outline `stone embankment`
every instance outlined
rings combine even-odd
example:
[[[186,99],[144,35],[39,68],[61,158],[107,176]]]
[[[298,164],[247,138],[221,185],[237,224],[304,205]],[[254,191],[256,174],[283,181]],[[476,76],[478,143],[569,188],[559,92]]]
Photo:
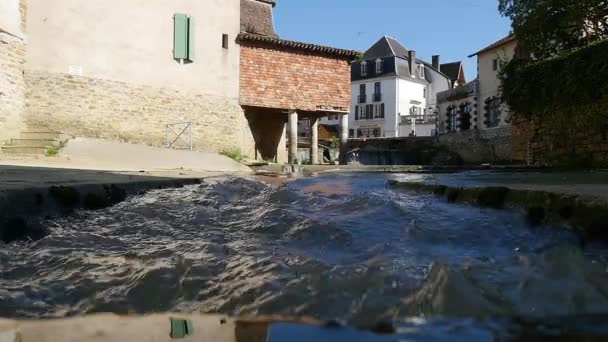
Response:
[[[19,165],[0,165],[0,244],[20,241],[37,240],[46,236],[50,232],[39,223],[44,219],[69,215],[80,209],[96,210],[115,205],[125,200],[128,196],[141,194],[150,190],[181,187],[200,183],[203,178],[225,175],[225,172],[174,170],[156,170],[132,172],[124,171],[109,171],[54,167],[38,167]],[[229,174],[239,174],[238,170]]]
[[[505,208],[513,208],[525,210],[529,223],[533,225],[548,224],[565,225],[581,232],[584,237],[589,240],[608,240],[608,202],[602,199],[582,195],[568,194],[534,190],[516,189],[504,187],[454,187],[442,185],[415,182],[390,181],[389,185],[395,188],[428,193],[443,197],[450,203],[460,202],[498,209]]]

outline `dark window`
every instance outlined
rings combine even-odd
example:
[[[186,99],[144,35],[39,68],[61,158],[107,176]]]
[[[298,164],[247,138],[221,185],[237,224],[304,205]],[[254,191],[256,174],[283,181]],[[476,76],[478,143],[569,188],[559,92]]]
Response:
[[[493,69],[494,71],[498,70],[498,59],[493,59]]]
[[[365,61],[361,63],[361,76],[367,76],[367,61],[366,63]]]
[[[354,129],[349,129],[349,138],[354,138]]]
[[[374,85],[374,100],[375,102],[379,102],[382,101],[381,90],[381,84],[380,82],[376,82]]]
[[[359,103],[366,103],[366,86],[365,84],[361,84],[360,86]]]
[[[359,120],[359,106],[355,106],[355,120]]]
[[[385,117],[385,104],[383,103],[379,106],[381,106],[381,110],[380,117],[383,118]]]
[[[486,99],[484,108],[485,112],[484,115],[485,119],[484,122],[487,128],[494,127],[499,126],[501,119],[501,106],[500,99],[496,97],[491,97]]]
[[[229,45],[228,38],[228,34],[223,34],[222,37],[222,46],[224,49],[228,49]]]

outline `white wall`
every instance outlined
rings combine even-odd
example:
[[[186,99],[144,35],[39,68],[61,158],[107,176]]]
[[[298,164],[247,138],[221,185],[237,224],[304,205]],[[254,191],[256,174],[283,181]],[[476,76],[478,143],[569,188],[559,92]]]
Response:
[[[28,17],[28,30],[29,42],[27,70],[55,73],[69,73],[71,65],[73,71],[82,69],[82,76],[108,79],[160,87],[170,86],[193,92],[239,98],[239,46],[234,42],[240,30],[240,0],[29,0]],[[177,12],[192,15],[196,21],[196,58],[194,63],[181,65],[173,59],[173,17]],[[229,49],[222,49],[222,34],[229,34]],[[11,3],[17,0],[1,0],[0,4]]]
[[[393,77],[391,78],[379,78],[353,82],[351,86],[351,110],[349,116],[349,129],[353,129],[356,137],[357,128],[381,128],[382,137],[395,137],[397,133],[396,121],[397,113],[397,91],[396,86],[397,82],[397,78]],[[355,107],[359,105],[365,105],[358,103],[358,97],[360,94],[360,84],[366,84],[367,104],[374,104],[385,103],[385,116],[383,119],[363,120],[355,120]],[[381,82],[382,102],[373,102],[374,86],[376,82]]]
[[[21,28],[21,15],[19,10],[19,6],[20,0],[0,0],[0,30],[7,32],[13,35],[18,37],[23,38],[23,34]]]
[[[399,79],[398,88],[399,99],[398,104],[397,111],[400,115],[395,122],[396,127],[398,127],[399,136],[409,136],[412,130],[412,126],[410,125],[400,126],[401,117],[410,115],[410,110],[412,106],[420,107],[424,110],[427,106],[427,100],[424,95],[424,91],[425,87],[429,91],[426,84],[417,83],[402,79]],[[416,135],[421,136],[422,128],[420,133],[417,128]]]

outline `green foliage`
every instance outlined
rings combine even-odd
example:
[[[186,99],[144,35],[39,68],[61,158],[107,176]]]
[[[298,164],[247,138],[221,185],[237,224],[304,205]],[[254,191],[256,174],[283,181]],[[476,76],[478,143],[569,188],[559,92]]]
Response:
[[[57,156],[62,148],[65,147],[66,142],[64,141],[62,141],[62,142],[56,145],[51,146],[46,149],[45,155],[48,157],[53,157]]]
[[[458,90],[453,94],[448,97],[447,96],[447,101],[455,101],[459,100],[464,99],[470,96],[469,92],[467,89],[463,88]]]
[[[336,149],[336,150],[340,149],[341,143],[339,138],[333,138],[331,142],[330,146],[332,149]]]
[[[534,57],[541,60],[554,57],[591,44],[598,41],[608,38],[608,3],[604,0],[499,0],[499,10],[502,15],[511,19],[513,31],[516,35],[522,47],[527,51],[533,53]]]
[[[540,62],[532,62],[514,59],[503,68],[500,76],[502,85],[501,90],[503,100],[513,111],[523,114],[540,114],[557,111],[564,111],[568,109],[604,102],[608,97],[608,45],[608,41],[604,41],[585,48],[578,50],[569,55]]]
[[[242,153],[239,147],[232,147],[232,148],[224,149],[220,154],[230,158],[234,160],[239,161],[243,159]]]

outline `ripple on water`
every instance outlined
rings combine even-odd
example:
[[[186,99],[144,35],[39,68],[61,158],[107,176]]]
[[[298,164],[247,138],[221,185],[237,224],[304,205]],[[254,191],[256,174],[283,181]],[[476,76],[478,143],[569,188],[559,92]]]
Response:
[[[235,314],[283,314],[310,315],[325,319],[338,318],[360,323],[415,315],[460,317],[517,316],[536,317],[608,313],[608,288],[606,248],[599,245],[583,246],[573,233],[550,227],[528,227],[522,213],[448,204],[432,196],[391,190],[385,184],[391,176],[339,174],[271,184],[252,178],[222,178],[179,189],[153,191],[103,210],[79,213],[70,217],[44,221],[53,233],[38,242],[11,244],[0,249],[0,317],[41,317],[73,315],[92,312],[145,313],[164,311],[196,311]]]

